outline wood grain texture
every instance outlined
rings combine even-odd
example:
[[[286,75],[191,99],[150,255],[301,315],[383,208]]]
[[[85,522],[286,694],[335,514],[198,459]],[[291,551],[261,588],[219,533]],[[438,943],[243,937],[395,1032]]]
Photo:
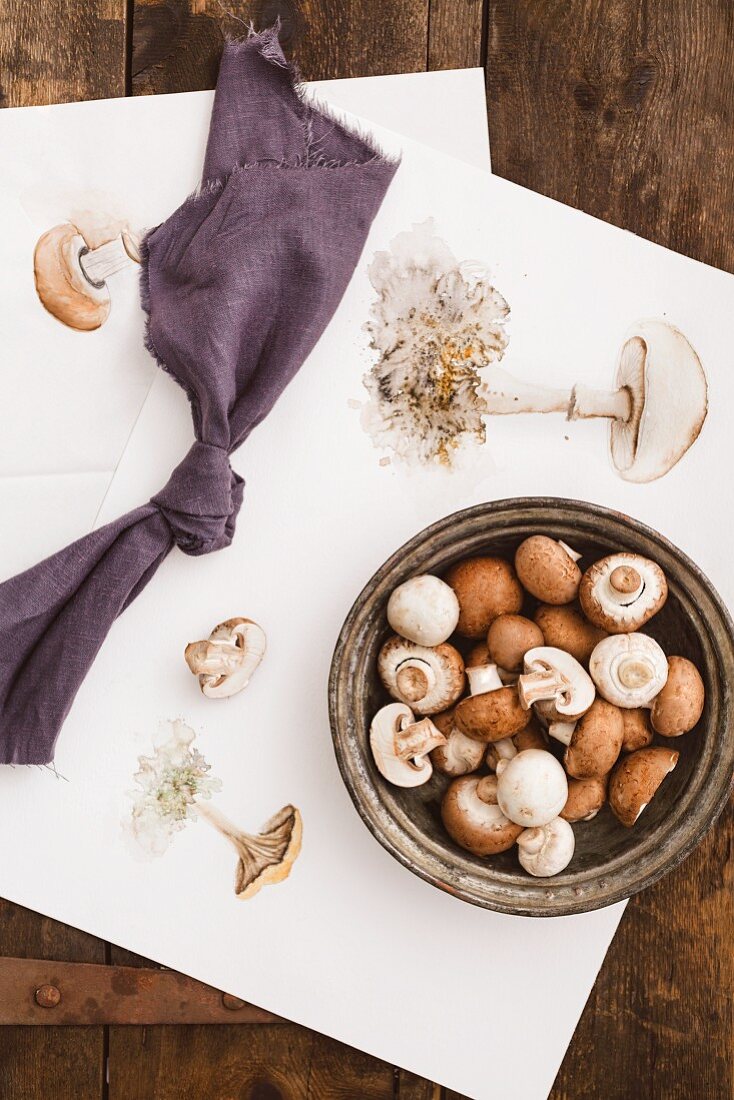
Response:
[[[30,3],[26,0],[3,0],[0,4],[0,106],[20,106],[124,95],[126,65],[125,0],[85,0],[84,4],[71,0],[46,0],[42,3]]]
[[[484,24],[490,0],[431,0],[429,14],[428,62],[427,66],[429,70],[475,67],[483,64],[484,50]]]

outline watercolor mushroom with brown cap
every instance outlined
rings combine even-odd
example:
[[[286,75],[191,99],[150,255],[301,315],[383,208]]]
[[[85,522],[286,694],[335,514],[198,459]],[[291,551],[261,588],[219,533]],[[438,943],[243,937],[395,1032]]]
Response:
[[[94,331],[103,325],[110,313],[111,299],[108,281],[117,273],[140,264],[139,236],[128,227],[119,228],[119,223],[111,223],[108,230],[87,231],[69,221],[51,228],[40,237],[34,251],[34,274],[37,293],[44,308],[63,324],[78,331]]]
[[[185,650],[185,660],[191,672],[197,675],[202,693],[209,698],[227,698],[244,689],[262,660],[266,649],[266,637],[262,628],[254,621],[241,617],[235,617],[220,624],[211,632],[207,640],[190,643]]]
[[[610,424],[610,454],[616,472],[626,481],[646,483],[665,475],[683,456],[700,434],[708,409],[708,391],[706,377],[697,353],[683,334],[672,325],[660,320],[644,320],[633,325],[627,334],[620,353],[613,390],[604,392],[577,383],[570,392],[548,387],[524,384],[496,365],[488,366],[485,376],[488,412],[495,415],[563,412],[569,421],[591,418],[606,418]]]

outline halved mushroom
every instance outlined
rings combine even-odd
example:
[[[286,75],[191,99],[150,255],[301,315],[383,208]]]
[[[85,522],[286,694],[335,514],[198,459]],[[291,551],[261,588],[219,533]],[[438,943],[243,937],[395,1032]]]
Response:
[[[667,581],[661,568],[653,561],[635,553],[616,553],[603,558],[590,567],[583,576],[579,590],[579,599],[584,613],[591,623],[611,634],[635,632],[657,613],[666,601],[668,593]]]
[[[609,803],[614,814],[623,825],[631,828],[656,793],[665,778],[675,767],[678,761],[679,753],[662,747],[650,747],[638,750],[622,757],[612,772],[609,785]]]
[[[494,664],[480,666],[472,666],[466,670],[469,681],[471,695],[456,705],[454,720],[456,727],[469,737],[485,743],[497,741],[510,736],[525,727],[530,719],[530,714],[521,706],[515,686],[504,686]]]
[[[455,592],[437,576],[425,574],[410,579],[397,587],[390,596],[387,607],[387,619],[392,629],[402,637],[418,644],[430,647],[436,646],[446,641],[456,628],[459,617],[459,605]]]
[[[636,708],[648,706],[665,685],[668,674],[668,661],[660,645],[650,636],[639,633],[610,635],[595,647],[590,660],[590,673],[600,695],[609,702],[621,708]]]
[[[269,819],[258,834],[249,834],[235,827],[218,808],[203,800],[196,800],[196,810],[227,838],[236,850],[238,857],[235,879],[235,894],[243,900],[253,897],[264,886],[278,883],[287,878],[301,849],[302,837],[302,820],[299,810],[291,805],[284,806],[279,812]]]
[[[441,812],[443,823],[451,838],[460,846],[475,855],[482,857],[496,854],[511,848],[522,831],[522,827],[508,820],[497,803],[497,779],[493,776],[482,777],[469,775],[454,780],[447,789],[442,801]]]
[[[386,780],[396,786],[408,788],[421,785],[430,779],[433,769],[429,755],[433,749],[446,744],[446,738],[428,717],[417,722],[409,707],[401,703],[392,703],[381,708],[373,718],[370,729],[370,746],[376,766]]]
[[[377,664],[379,676],[386,689],[392,697],[408,705],[420,714],[427,715],[438,713],[451,707],[462,694],[465,681],[463,661],[459,652],[447,642],[434,647],[420,646],[396,635],[387,640],[380,651]]]
[[[589,418],[608,418],[610,422],[610,453],[616,472],[625,480],[644,483],[660,478],[678,462],[698,437],[706,417],[708,408],[707,381],[699,357],[687,339],[678,329],[664,321],[647,320],[636,323],[628,332],[621,350],[616,375],[614,392],[602,392],[577,384],[571,392],[521,383],[499,367],[490,365],[485,372],[488,410],[493,414],[562,412],[570,421]]]
[[[557,648],[545,646],[529,650],[524,658],[525,672],[518,678],[518,689],[521,706],[528,708],[540,702],[550,702],[557,719],[576,719],[588,710],[595,697],[594,685],[588,673],[571,655]]]
[[[616,762],[622,749],[624,724],[621,710],[597,696],[587,712],[576,722],[575,727],[564,756],[564,765],[569,775],[576,779],[600,778],[608,774]]]
[[[516,613],[520,611],[523,601],[523,591],[511,564],[503,559],[489,556],[480,556],[462,560],[450,567],[443,578],[455,593],[459,603],[460,611],[457,629],[460,634],[471,639],[477,639],[487,634],[490,625],[495,618],[504,613]]]
[[[573,831],[569,823],[561,817],[557,817],[543,826],[525,829],[517,839],[519,861],[526,871],[536,877],[550,877],[559,873],[571,862],[575,847],[575,839]]]
[[[667,737],[679,736],[691,730],[699,721],[703,712],[705,697],[704,683],[700,674],[694,664],[685,658],[671,655],[668,659],[668,677],[665,685],[652,702],[650,717],[652,726],[657,733]]]
[[[516,614],[501,614],[490,625],[487,637],[487,648],[490,660],[499,667],[512,673],[521,669],[525,653],[530,649],[544,645],[544,638],[541,628],[531,620]]]
[[[563,768],[551,753],[538,749],[525,749],[510,760],[499,760],[497,767],[497,800],[504,814],[512,821],[524,827],[529,827],[546,824],[559,814],[566,802],[568,793],[567,779]]]
[[[649,710],[642,708],[626,708],[621,710],[623,721],[623,736],[622,753],[628,753],[646,747],[652,743],[654,734],[650,722]]]
[[[64,324],[79,331],[92,331],[99,328],[109,316],[111,301],[107,281],[111,276],[124,269],[139,264],[140,260],[136,237],[129,230],[116,234],[97,247],[91,247],[79,227],[69,222],[56,226],[42,235],[34,250],[34,273],[37,293],[45,309]]]
[[[218,625],[210,634],[208,640],[191,643],[186,647],[184,656],[190,671],[198,677],[202,693],[209,698],[227,698],[244,689],[262,660],[266,649],[266,637],[262,628],[251,619],[235,617]]]
[[[583,779],[570,778],[568,784],[568,797],[565,805],[559,816],[569,822],[588,821],[593,819],[607,799],[607,777]]]
[[[484,744],[468,737],[454,725],[454,708],[433,716],[434,723],[446,739],[446,744],[437,746],[431,753],[431,760],[436,770],[445,775],[455,777],[471,773],[480,767],[484,757],[485,748]]]
[[[590,623],[579,611],[575,605],[555,606],[541,603],[535,612],[534,619],[543,634],[544,644],[568,652],[581,664],[587,665],[592,651],[598,643],[606,636],[606,632]]]
[[[515,555],[515,569],[524,588],[539,600],[552,605],[561,605],[569,603],[576,599],[581,576],[577,561],[581,556],[564,543],[543,535],[535,535],[527,538],[518,546]]]

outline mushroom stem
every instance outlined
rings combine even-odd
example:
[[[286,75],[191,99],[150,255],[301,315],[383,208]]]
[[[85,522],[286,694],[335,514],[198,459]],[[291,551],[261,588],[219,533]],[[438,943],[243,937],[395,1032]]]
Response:
[[[526,673],[520,676],[517,683],[520,701],[523,708],[527,710],[534,704],[538,702],[555,699],[558,693],[564,686],[564,679],[556,669],[543,669],[537,671]]]
[[[428,717],[414,723],[402,725],[395,735],[395,754],[400,759],[406,761],[425,756],[436,748],[447,743],[447,739]]]
[[[242,899],[252,897],[265,885],[281,881],[287,877],[296,858],[300,852],[302,828],[300,813],[295,807],[289,805],[284,807],[266,823],[262,832],[255,835],[249,834],[238,828],[215,806],[201,800],[196,800],[196,811],[232,844],[238,856],[235,883],[235,894]]]
[[[97,288],[102,287],[109,277],[126,268],[140,262],[128,250],[122,234],[116,237],[95,249],[82,249],[79,255],[79,264],[85,277],[91,285]]]
[[[498,415],[509,415],[525,413],[564,413],[568,420],[573,420],[599,417],[625,421],[629,420],[632,410],[631,396],[625,387],[616,391],[597,390],[578,384],[569,392],[562,389],[524,383],[502,369],[494,365],[486,369],[485,379],[488,413]]]

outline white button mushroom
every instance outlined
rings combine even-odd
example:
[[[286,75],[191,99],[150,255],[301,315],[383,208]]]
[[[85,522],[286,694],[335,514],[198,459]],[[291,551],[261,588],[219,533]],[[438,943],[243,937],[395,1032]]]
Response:
[[[569,654],[555,647],[543,646],[528,651],[525,656],[525,673],[518,678],[519,699],[523,707],[530,708],[534,703],[551,702],[555,719],[576,719],[587,711],[593,702],[595,695],[594,683],[580,663]]]
[[[640,555],[629,553],[617,553],[606,557],[592,565],[582,577],[579,592],[581,607],[589,622],[611,634],[635,632],[658,612],[667,599],[668,587],[664,573],[656,563]]]
[[[413,714],[409,707],[401,703],[393,703],[381,708],[374,717],[370,729],[370,745],[376,766],[385,779],[396,786],[408,788],[425,784],[431,777],[433,768],[428,754],[434,749],[446,743],[446,738],[428,718],[416,722]]]
[[[452,588],[438,577],[427,574],[414,577],[400,585],[392,592],[387,605],[387,618],[390,625],[397,634],[408,640],[424,646],[433,647],[445,642],[455,630],[459,619],[459,602]]]
[[[545,825],[559,814],[566,802],[568,794],[567,778],[562,766],[551,753],[540,749],[525,749],[510,760],[500,760],[497,765],[497,800],[504,814],[512,821],[525,827]]]
[[[211,633],[208,640],[192,643],[187,646],[184,655],[191,672],[198,676],[202,693],[211,698],[223,698],[231,696],[245,688],[263,658],[266,648],[266,635],[258,624],[246,618],[236,617],[219,624]]]
[[[461,695],[465,685],[464,664],[461,655],[454,647],[447,643],[432,647],[420,646],[396,635],[387,640],[380,651],[377,664],[378,673],[386,689],[392,697],[410,706],[422,715],[436,714],[451,707]]]
[[[431,760],[436,770],[445,775],[455,777],[471,773],[480,767],[484,756],[485,748],[484,744],[465,735],[454,725],[454,709],[434,715],[433,722],[446,739],[445,745],[438,746],[431,752]]]
[[[517,839],[519,861],[525,870],[535,877],[549,877],[560,873],[570,862],[573,856],[575,847],[575,837],[570,824],[562,818],[557,817],[543,826],[524,830]]]
[[[636,708],[649,706],[654,698],[664,687],[668,674],[668,662],[663,650],[653,638],[640,633],[610,635],[596,646],[590,658],[590,673],[601,696],[609,702],[621,708]]]

